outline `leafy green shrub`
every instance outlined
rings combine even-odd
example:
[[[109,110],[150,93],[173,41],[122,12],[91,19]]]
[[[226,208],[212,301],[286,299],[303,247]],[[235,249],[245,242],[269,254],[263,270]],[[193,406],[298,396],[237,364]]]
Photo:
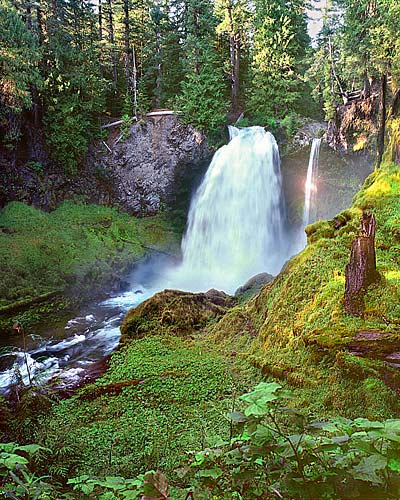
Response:
[[[195,454],[191,466],[196,472],[195,476],[200,498],[209,498],[201,493],[208,490],[218,499],[289,498],[298,500],[356,498],[365,500],[375,498],[383,499],[397,498],[400,491],[400,420],[388,420],[383,423],[362,418],[351,420],[336,417],[329,422],[317,422],[308,425],[303,416],[291,408],[286,407],[286,400],[292,396],[275,382],[269,383],[262,382],[252,391],[240,397],[244,411],[230,412],[229,416],[239,433],[229,441]]]
[[[291,138],[295,135],[299,128],[302,124],[302,120],[301,119],[296,113],[290,113],[281,121],[281,125],[285,130],[288,137]]]
[[[130,129],[133,124],[133,120],[128,114],[124,114],[122,117],[122,123],[120,127],[121,134],[122,138],[122,142],[128,139],[131,133]]]
[[[32,499],[43,500],[58,499],[63,498],[57,491],[55,487],[47,481],[47,477],[39,477],[32,471],[34,458],[41,453],[47,453],[49,450],[35,444],[31,444],[22,446],[12,442],[13,443],[0,443],[0,481],[2,485],[0,492],[0,497],[5,498],[28,500]]]

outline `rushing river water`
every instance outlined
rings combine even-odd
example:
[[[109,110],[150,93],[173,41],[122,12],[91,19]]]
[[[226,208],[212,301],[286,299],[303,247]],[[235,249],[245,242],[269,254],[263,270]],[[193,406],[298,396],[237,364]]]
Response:
[[[151,260],[138,267],[131,277],[131,289],[125,293],[108,299],[87,308],[60,328],[46,331],[40,338],[30,340],[26,350],[11,339],[7,339],[8,343],[14,344],[14,348],[0,356],[0,387],[4,392],[12,384],[21,380],[28,385],[30,377],[44,381],[52,380],[55,384],[66,387],[75,385],[94,364],[108,355],[116,348],[120,335],[119,328],[123,317],[129,309],[162,289],[169,288],[197,291],[215,288],[231,293],[256,273],[265,272],[275,275],[297,247],[293,246],[286,222],[286,205],[283,193],[278,146],[273,135],[260,127],[252,127],[241,129],[230,127],[230,142],[217,151],[198,190],[193,198],[189,213],[187,230],[182,242],[182,263],[174,267],[163,259]]]
[[[63,324],[52,327],[39,334],[27,335],[27,350],[23,349],[23,340],[19,334],[2,340],[2,348],[0,358],[0,391],[6,393],[13,384],[22,382],[27,386],[32,378],[37,383],[44,383],[50,380],[55,387],[72,387],[78,384],[98,362],[106,357],[117,347],[120,337],[120,326],[124,316],[130,308],[138,304],[153,294],[155,284],[160,281],[159,270],[170,265],[170,260],[162,256],[148,258],[138,266],[128,278],[131,284],[130,289],[123,293],[109,297],[101,302],[87,305],[79,314]]]

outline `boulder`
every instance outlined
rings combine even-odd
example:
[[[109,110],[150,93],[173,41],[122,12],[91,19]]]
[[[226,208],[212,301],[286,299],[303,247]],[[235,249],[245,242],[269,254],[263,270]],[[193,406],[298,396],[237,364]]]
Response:
[[[272,281],[274,278],[273,276],[267,273],[259,273],[251,278],[243,285],[238,288],[235,292],[235,297],[246,294],[249,298],[258,294],[264,285]]]
[[[193,293],[175,290],[166,290],[156,294],[129,311],[124,320],[121,327],[122,341],[126,341],[129,338],[138,338],[149,335],[170,333],[174,335],[182,336],[189,335],[205,326],[208,321],[223,316],[228,310],[236,304],[236,299],[220,291],[213,290],[203,293]]]

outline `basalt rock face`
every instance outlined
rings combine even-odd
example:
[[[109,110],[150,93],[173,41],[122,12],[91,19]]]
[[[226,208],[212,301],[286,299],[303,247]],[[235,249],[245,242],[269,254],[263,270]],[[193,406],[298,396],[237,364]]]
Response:
[[[124,140],[120,140],[120,130],[111,133],[107,143],[111,151],[100,158],[105,170],[111,174],[116,188],[117,203],[132,214],[153,214],[160,210],[164,205],[175,207],[181,202],[182,198],[188,198],[192,190],[204,171],[211,157],[211,153],[206,144],[204,135],[189,126],[182,124],[176,116],[169,115],[144,119],[132,126],[129,131],[129,136]]]
[[[43,139],[36,141],[34,148],[29,138],[20,146],[17,157],[0,148],[0,207],[11,201],[21,201],[48,210],[55,209],[63,200],[79,198],[87,202],[108,205],[116,205],[124,210],[136,215],[153,215],[165,206],[186,211],[190,196],[200,179],[207,166],[212,154],[203,135],[189,126],[182,124],[177,116],[166,116],[145,118],[130,128],[129,135],[125,140],[121,139],[121,131],[119,127],[113,127],[106,142],[107,146],[101,141],[92,145],[87,158],[74,175],[66,174],[62,165],[57,165],[52,161]]]
[[[170,334],[182,336],[189,335],[205,326],[209,320],[223,316],[228,310],[236,304],[236,299],[220,291],[213,290],[203,293],[193,293],[174,290],[166,290],[156,294],[128,312],[121,327],[122,341],[132,338],[140,338],[147,335]]]

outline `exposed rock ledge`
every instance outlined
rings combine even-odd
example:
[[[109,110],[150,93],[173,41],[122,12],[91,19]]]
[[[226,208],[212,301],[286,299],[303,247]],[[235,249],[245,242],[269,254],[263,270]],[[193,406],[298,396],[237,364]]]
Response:
[[[111,133],[107,142],[111,152],[100,156],[100,160],[105,168],[111,175],[115,184],[116,202],[133,214],[154,214],[164,205],[174,206],[183,197],[189,195],[193,185],[207,166],[211,156],[211,152],[207,146],[205,136],[198,131],[187,125],[182,124],[176,115],[165,115],[147,118],[136,123],[130,127],[129,136],[124,140],[120,139],[122,133],[117,129]]]
[[[111,127],[106,145],[101,141],[93,145],[84,164],[80,165],[76,175],[66,175],[62,165],[56,165],[50,158],[43,138],[34,144],[28,140],[21,144],[17,162],[8,151],[0,150],[0,207],[11,201],[22,201],[47,210],[55,209],[63,200],[79,198],[92,203],[118,206],[135,215],[153,215],[164,206],[176,207],[186,211],[192,190],[211,159],[212,152],[208,149],[205,136],[191,127],[180,122],[178,116],[172,115],[147,117],[132,126],[126,139],[122,140],[120,127]]]

